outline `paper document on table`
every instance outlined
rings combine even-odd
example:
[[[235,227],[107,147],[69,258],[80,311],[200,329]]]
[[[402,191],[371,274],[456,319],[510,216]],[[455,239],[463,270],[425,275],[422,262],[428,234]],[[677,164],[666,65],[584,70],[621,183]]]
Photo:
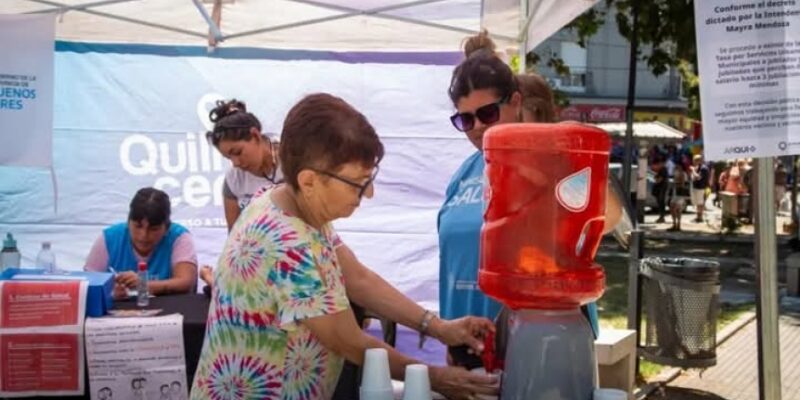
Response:
[[[138,318],[87,318],[85,326],[86,350],[91,398],[100,400],[105,399],[159,399],[182,400],[188,397],[184,343],[182,334],[183,316],[178,313],[166,316]]]
[[[0,397],[26,397],[44,395],[56,396],[79,395],[84,393],[83,327],[88,287],[88,281],[0,281]]]

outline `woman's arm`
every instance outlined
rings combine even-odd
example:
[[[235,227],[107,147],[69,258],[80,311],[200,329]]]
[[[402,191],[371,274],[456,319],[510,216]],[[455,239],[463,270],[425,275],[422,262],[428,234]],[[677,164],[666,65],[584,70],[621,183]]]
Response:
[[[225,196],[224,197],[223,204],[224,208],[225,218],[229,233],[233,225],[239,216],[241,211],[238,204],[237,199]]]
[[[148,289],[152,295],[179,294],[190,293],[194,287],[197,280],[197,269],[196,265],[189,262],[182,262],[175,264],[172,268],[172,278],[166,280],[148,281]]]
[[[346,245],[342,244],[336,248],[336,255],[345,280],[346,291],[349,299],[358,304],[383,317],[413,329],[419,330],[426,315],[426,310],[404,295],[378,275],[363,265]],[[486,318],[466,317],[451,321],[446,321],[434,316],[425,333],[449,345],[457,345],[466,344],[478,351],[482,351],[483,345],[479,338],[484,332],[494,329],[493,323]]]
[[[609,180],[607,191],[606,202],[605,219],[603,231],[603,235],[613,230],[622,218],[623,209],[624,205],[623,200],[619,198],[616,191],[612,187],[612,182]]]

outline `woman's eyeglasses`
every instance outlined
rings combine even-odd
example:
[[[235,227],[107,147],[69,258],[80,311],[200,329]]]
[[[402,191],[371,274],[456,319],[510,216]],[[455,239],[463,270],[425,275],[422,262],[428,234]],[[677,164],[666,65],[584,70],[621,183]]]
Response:
[[[345,178],[333,173],[321,170],[314,169],[315,172],[325,175],[346,184],[355,188],[359,189],[358,196],[360,199],[369,187],[369,186],[373,184],[379,171],[379,167],[377,164],[373,173],[369,179],[364,183],[360,184],[349,179]]]
[[[508,101],[511,96],[505,96],[498,101],[493,103],[487,104],[476,109],[474,113],[455,113],[450,118],[451,122],[456,129],[460,131],[465,132],[472,130],[474,128],[476,119],[485,125],[490,125],[496,123],[500,118],[500,106]]]

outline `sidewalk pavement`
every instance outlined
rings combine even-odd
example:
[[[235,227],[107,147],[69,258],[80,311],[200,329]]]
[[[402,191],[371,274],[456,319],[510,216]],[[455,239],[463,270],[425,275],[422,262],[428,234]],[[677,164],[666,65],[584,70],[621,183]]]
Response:
[[[753,319],[717,348],[717,365],[704,370],[691,370],[685,371],[665,387],[652,393],[647,399],[652,400],[759,400],[757,341],[757,324]],[[800,399],[800,299],[785,297],[781,301],[782,313],[779,321],[782,400]]]
[[[660,238],[687,238],[700,239],[692,233],[717,234],[722,233],[722,212],[721,208],[714,206],[712,200],[707,200],[705,208],[703,222],[695,222],[696,211],[693,205],[689,205],[682,215],[680,232],[673,232],[667,231],[672,225],[672,219],[668,211],[665,216],[665,222],[657,224],[658,215],[653,213],[646,213],[644,223],[640,225],[642,229]],[[754,224],[743,224],[734,234],[722,236],[722,240],[736,242],[752,241],[754,233]],[[784,225],[792,221],[790,216],[779,213],[776,217],[776,230],[779,240],[787,240],[790,236],[784,229]],[[703,236],[709,240],[720,240],[717,238]]]

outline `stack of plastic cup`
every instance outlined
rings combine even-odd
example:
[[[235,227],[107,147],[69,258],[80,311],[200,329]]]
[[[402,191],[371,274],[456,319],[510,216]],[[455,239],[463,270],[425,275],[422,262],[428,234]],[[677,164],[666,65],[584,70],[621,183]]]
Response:
[[[628,400],[628,395],[625,391],[617,389],[600,388],[594,390],[593,395],[593,400]]]
[[[361,400],[393,400],[393,389],[392,385],[388,359],[388,354],[386,350],[381,348],[375,348],[373,349],[367,349],[365,354],[360,392],[360,396]]]
[[[414,364],[406,366],[404,383],[403,400],[432,400],[432,396],[429,375],[427,366],[422,364]]]

